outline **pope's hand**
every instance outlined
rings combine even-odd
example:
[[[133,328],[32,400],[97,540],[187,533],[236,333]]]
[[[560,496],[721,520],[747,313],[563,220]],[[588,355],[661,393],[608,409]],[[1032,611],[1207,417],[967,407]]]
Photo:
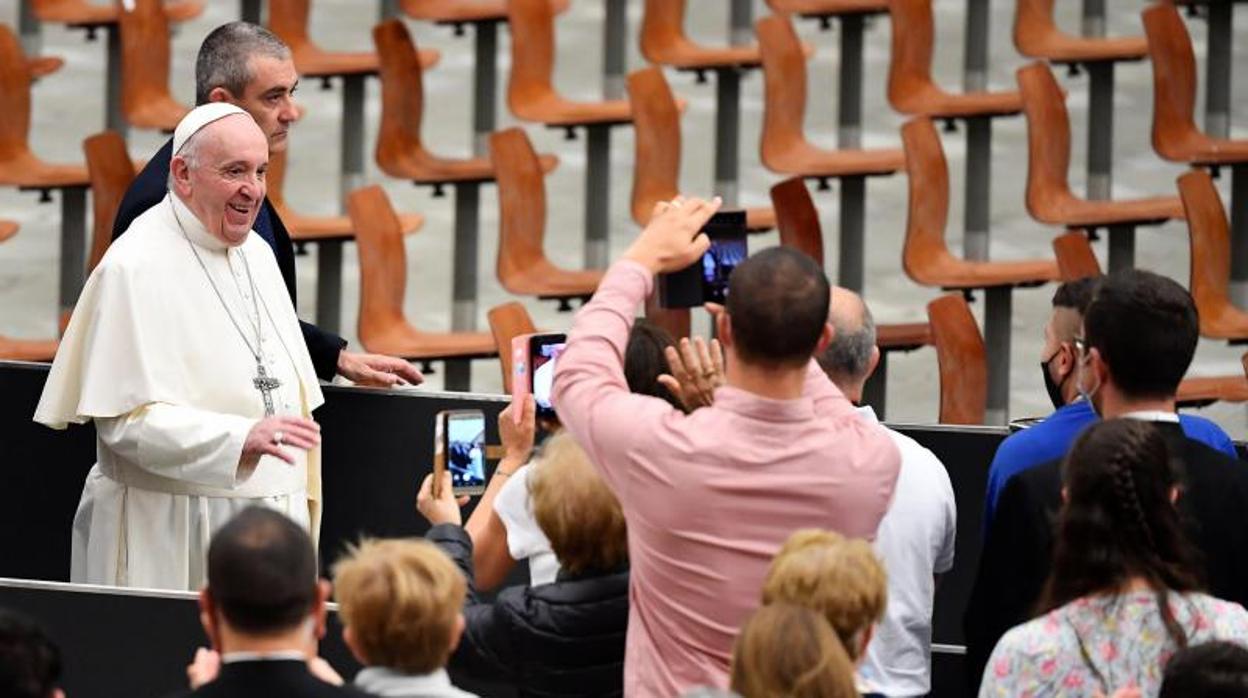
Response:
[[[453,493],[453,482],[449,471],[443,471],[438,496],[433,494],[433,474],[427,475],[422,484],[418,494],[417,503],[417,510],[433,525],[448,523],[462,526],[462,516],[459,507],[468,503],[469,497],[461,497],[457,501]]]
[[[197,649],[194,659],[186,668],[189,686],[193,691],[216,679],[219,673],[221,665],[221,658],[219,652],[201,647]]]
[[[348,352],[344,350],[340,352],[337,364],[337,373],[358,385],[370,387],[393,387],[399,385],[417,385],[423,383],[425,377],[410,363],[400,358],[376,354]]]
[[[519,407],[513,402],[499,414],[498,421],[500,438],[504,451],[504,457],[522,463],[527,461],[534,446],[536,426],[534,397],[530,394],[526,394],[523,402]]]
[[[319,445],[321,441],[319,424],[312,420],[294,416],[272,416],[260,420],[252,427],[243,446],[242,461],[244,465],[257,462],[261,455],[268,455],[278,458],[291,465],[295,465],[295,457],[284,447],[292,447],[307,451]]]
[[[710,240],[700,231],[722,203],[719,196],[710,201],[697,198],[686,198],[679,196],[669,202],[660,202],[656,204],[650,221],[638,236],[625,254],[625,258],[638,262],[654,273],[665,273],[683,269],[698,260],[710,246]]]

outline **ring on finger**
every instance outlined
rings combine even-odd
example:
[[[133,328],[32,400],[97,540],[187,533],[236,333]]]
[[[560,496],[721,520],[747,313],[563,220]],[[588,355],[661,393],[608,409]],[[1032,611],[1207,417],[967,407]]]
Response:
[[[281,430],[276,430],[273,435],[272,442],[277,445],[283,445],[284,441],[285,433]]]

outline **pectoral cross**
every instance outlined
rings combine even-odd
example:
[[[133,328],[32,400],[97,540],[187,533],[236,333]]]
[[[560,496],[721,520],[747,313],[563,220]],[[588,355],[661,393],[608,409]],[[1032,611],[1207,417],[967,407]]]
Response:
[[[274,377],[268,376],[264,365],[258,361],[257,364],[257,376],[253,378],[253,386],[262,393],[266,416],[275,416],[275,410],[272,396],[272,392],[281,386],[282,382],[278,379]]]

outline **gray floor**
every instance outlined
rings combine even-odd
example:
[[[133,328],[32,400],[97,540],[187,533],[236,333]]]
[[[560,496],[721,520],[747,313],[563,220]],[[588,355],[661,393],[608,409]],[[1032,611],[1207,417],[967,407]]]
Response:
[[[22,232],[0,248],[0,334],[19,337],[47,337],[55,333],[59,213],[56,204],[37,204],[35,194],[0,188],[0,217],[20,221]],[[85,43],[82,32],[51,25],[44,29],[44,52],[65,57],[66,67],[34,87],[31,139],[36,153],[51,161],[82,161],[81,140],[103,128],[104,42]],[[425,228],[408,240],[407,316],[422,329],[449,330],[452,198],[434,199],[427,190],[385,177],[370,162],[368,180],[385,185],[397,208],[426,215]],[[899,176],[871,181],[868,187],[867,296],[879,322],[919,321],[925,318],[925,304],[940,291],[917,286],[902,273],[899,262],[905,222],[906,180]],[[286,196],[301,212],[336,213],[340,92],[308,80],[298,91],[308,115],[294,130]],[[1171,193],[1182,168],[1159,160],[1150,147],[1151,69],[1147,63],[1122,65],[1117,73],[1114,195],[1118,197]],[[1050,241],[1059,231],[1032,222],[1024,208],[1026,136],[1022,117],[999,120],[994,127],[991,258],[1012,259],[1051,255]],[[472,38],[455,38],[449,28],[408,22],[419,45],[441,49],[442,62],[426,75],[425,138],[432,149],[452,156],[469,153]],[[558,263],[573,268],[581,263],[585,141],[566,142],[562,133],[529,124],[526,129],[540,151],[557,153],[562,163],[548,179],[547,253]],[[558,22],[557,86],[573,98],[593,99],[601,95],[602,2],[577,0]],[[1018,291],[1014,302],[1011,418],[1048,412],[1038,366],[1042,330],[1052,291],[1051,287]],[[703,195],[711,190],[715,87],[695,84],[692,75],[668,71],[668,80],[690,106],[684,115],[683,189]],[[938,401],[934,351],[926,349],[892,359],[888,394],[890,421],[934,422]],[[898,146],[902,117],[888,107],[884,94],[889,52],[889,25],[884,17],[873,22],[866,34],[865,145]],[[803,20],[797,30],[817,49],[809,68],[811,102],[806,124],[813,140],[834,145],[838,36]],[[373,0],[317,0],[313,5],[311,34],[327,49],[369,50],[378,4]],[[756,147],[762,113],[762,77],[753,73],[743,83],[741,199],[744,204],[766,204],[768,187],[780,179],[760,166]],[[212,0],[203,16],[179,28],[173,53],[173,92],[188,104],[193,96],[193,61],[200,39],[216,25],[237,18],[236,0]],[[1187,283],[1188,243],[1183,223],[1140,230],[1136,263]],[[613,138],[611,249],[622,253],[636,231],[627,210],[631,182],[632,133],[618,128]],[[936,76],[952,89],[960,85],[964,2],[936,0]],[[498,286],[493,273],[497,238],[497,198],[493,186],[483,190],[479,327],[485,330],[485,310],[512,298]],[[990,84],[999,89],[1013,86],[1013,72],[1025,63],[1010,41],[1013,2],[993,2]],[[1081,192],[1087,103],[1085,78],[1058,73],[1069,97],[1073,129],[1072,184]],[[689,0],[688,32],[710,45],[727,41],[727,1]],[[960,251],[963,136],[944,136],[951,172],[950,246]],[[1212,375],[1239,372],[1242,350],[1202,339],[1191,375]],[[347,249],[344,273],[343,328],[354,345],[359,273],[354,250]],[[1242,405],[1219,405],[1201,411],[1239,439],[1248,438],[1248,415]],[[1110,2],[1110,34],[1141,34],[1138,1]],[[314,312],[315,258],[299,258],[300,315],[309,319]],[[815,192],[828,235],[825,245],[829,263],[836,259],[836,194]],[[572,316],[555,312],[553,304],[524,300],[540,327],[567,328]],[[481,361],[474,365],[473,384],[480,392],[501,390],[497,362]],[[1248,137],[1248,90],[1238,89],[1233,101],[1233,136]],[[129,146],[134,157],[149,157],[166,136],[132,131]],[[642,2],[631,2],[628,66],[641,67],[635,37]],[[1059,24],[1077,32],[1079,4],[1071,0],[1060,4]],[[369,83],[370,155],[379,108],[378,87]],[[1205,22],[1189,22],[1198,57],[1204,58]],[[1239,11],[1235,46],[1248,46],[1248,17]],[[1240,50],[1235,57],[1236,83],[1244,86],[1248,60]],[[506,77],[508,42],[505,30],[500,38],[500,77]],[[16,25],[16,1],[6,0],[0,20]],[[514,125],[500,92],[500,126]],[[751,239],[756,248],[776,244],[775,234]],[[1224,197],[1229,195],[1229,176],[1218,181]],[[430,376],[429,387],[441,386],[441,376]]]

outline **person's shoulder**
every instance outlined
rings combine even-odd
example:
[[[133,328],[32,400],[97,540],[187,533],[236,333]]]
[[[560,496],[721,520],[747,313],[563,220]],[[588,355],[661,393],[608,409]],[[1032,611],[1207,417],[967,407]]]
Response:
[[[914,479],[920,479],[924,482],[937,484],[952,498],[952,485],[947,469],[935,453],[908,435],[886,427],[888,433],[896,445],[901,455],[902,474],[908,473],[907,477],[920,476]]]
[[[1248,484],[1248,464],[1233,457],[1201,440],[1186,436],[1183,440],[1183,451],[1181,456],[1189,474],[1200,474],[1212,476],[1218,479]]]

